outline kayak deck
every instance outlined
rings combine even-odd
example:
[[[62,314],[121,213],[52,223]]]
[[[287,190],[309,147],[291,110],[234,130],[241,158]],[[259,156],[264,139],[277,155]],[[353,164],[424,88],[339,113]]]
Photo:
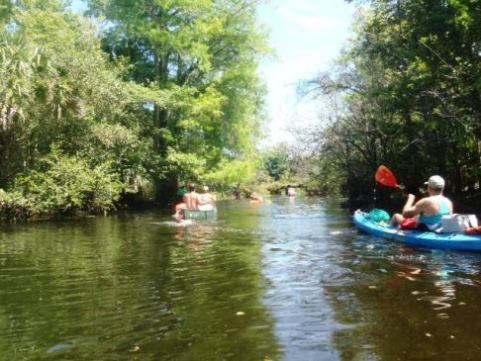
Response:
[[[481,235],[469,235],[457,233],[441,233],[439,234],[434,232],[411,230],[402,229],[383,223],[372,222],[369,218],[367,213],[357,210],[353,216],[353,222],[358,228],[370,234],[408,244],[426,247],[448,249],[458,250],[481,251]]]

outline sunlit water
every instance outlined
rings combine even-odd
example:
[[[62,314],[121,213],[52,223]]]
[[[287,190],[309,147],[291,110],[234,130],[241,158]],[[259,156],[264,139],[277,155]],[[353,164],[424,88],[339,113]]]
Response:
[[[6,360],[317,360],[451,360],[479,360],[481,356],[481,254],[412,248],[359,233],[352,226],[349,214],[338,207],[336,202],[314,199],[278,197],[263,205],[232,201],[219,204],[219,220],[180,226],[170,221],[169,215],[159,212],[132,213],[64,222],[43,222],[3,227],[0,236],[0,360]]]

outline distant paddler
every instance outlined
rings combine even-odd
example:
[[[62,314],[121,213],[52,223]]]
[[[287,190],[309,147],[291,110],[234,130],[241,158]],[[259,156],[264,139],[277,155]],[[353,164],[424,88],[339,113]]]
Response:
[[[263,203],[264,201],[264,200],[262,196],[258,195],[254,192],[252,192],[249,197],[250,204],[251,203]]]
[[[295,188],[289,186],[287,190],[287,195],[290,197],[294,197],[296,196],[296,192]]]
[[[183,211],[186,210],[195,211],[199,210],[200,200],[199,194],[196,191],[196,187],[194,183],[189,183],[188,188],[188,193],[184,194],[183,198],[183,202],[176,205],[175,210],[176,211],[173,217],[176,221],[181,222],[184,218]]]
[[[199,204],[198,209],[201,211],[210,211],[215,209],[215,205],[216,199],[215,195],[211,193],[209,187],[204,185],[203,189],[203,193],[199,195]]]

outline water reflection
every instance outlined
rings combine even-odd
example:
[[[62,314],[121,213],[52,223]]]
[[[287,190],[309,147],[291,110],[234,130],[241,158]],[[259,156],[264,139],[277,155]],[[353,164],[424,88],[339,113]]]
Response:
[[[272,320],[262,301],[265,281],[259,268],[261,253],[258,236],[249,229],[255,229],[257,218],[250,218],[247,228],[225,219],[182,229],[159,224],[159,219],[168,217],[161,214],[143,213],[85,220],[72,223],[49,222],[19,226],[1,234],[0,251],[0,346],[4,360],[26,359],[45,360],[55,359],[84,360],[263,360],[266,356],[276,360],[278,354]]]
[[[352,238],[344,238],[345,251],[335,262],[343,268],[348,268],[344,272],[351,279],[342,284],[328,285],[326,288],[336,312],[336,318],[354,326],[352,330],[335,332],[334,341],[340,351],[342,360],[361,359],[386,360],[460,360],[477,359],[477,350],[481,343],[476,335],[481,319],[481,305],[478,301],[481,295],[477,282],[479,278],[479,269],[481,258],[478,254],[421,249],[402,246],[365,235],[358,235]],[[362,313],[352,312],[359,309]]]
[[[276,321],[276,329],[284,360],[458,360],[477,359],[477,349],[481,344],[477,336],[481,318],[479,270],[481,258],[478,254],[419,249],[405,246],[358,233],[351,225],[349,216],[333,204],[320,200],[296,201],[292,203],[281,198],[262,211],[260,226],[264,233],[264,272],[273,285],[264,298]]]
[[[450,252],[409,247],[359,233],[353,228],[348,214],[329,200],[280,197],[260,206],[238,201],[221,204],[218,221],[199,223],[186,227],[171,227],[168,215],[147,212],[68,222],[48,222],[7,227],[0,235],[0,335],[1,359],[10,360],[286,360],[383,360],[477,360],[481,342],[478,335],[481,330],[481,254]]]
[[[261,228],[264,232],[264,272],[272,283],[272,289],[267,293],[265,302],[271,310],[276,320],[276,330],[285,360],[330,360],[336,358],[331,339],[332,330],[338,326],[330,307],[326,307],[325,294],[320,282],[324,276],[329,254],[336,248],[335,237],[329,234],[333,229],[329,229],[327,220],[331,219],[335,223],[335,214],[329,215],[326,210],[327,204],[317,199],[304,200],[283,198],[278,198],[270,205],[263,208]],[[340,226],[337,234],[342,234],[345,228]]]

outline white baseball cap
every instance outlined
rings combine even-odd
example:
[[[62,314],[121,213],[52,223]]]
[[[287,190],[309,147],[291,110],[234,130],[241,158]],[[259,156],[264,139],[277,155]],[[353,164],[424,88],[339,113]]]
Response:
[[[432,188],[437,189],[443,189],[445,186],[445,180],[440,176],[438,175],[434,175],[430,177],[427,182],[426,182],[423,184],[427,185]]]

